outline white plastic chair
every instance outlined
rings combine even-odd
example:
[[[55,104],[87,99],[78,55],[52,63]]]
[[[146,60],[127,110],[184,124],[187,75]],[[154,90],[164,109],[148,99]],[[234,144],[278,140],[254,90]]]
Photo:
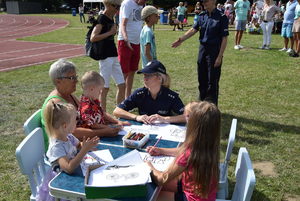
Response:
[[[44,161],[44,145],[43,132],[41,128],[36,128],[28,135],[26,137],[20,144],[17,148],[16,151],[16,156],[19,166],[21,170],[22,174],[27,175],[29,182],[32,194],[31,193],[30,199],[31,201],[35,201],[36,199],[37,188],[41,183],[46,171]]]
[[[236,182],[234,190],[231,201],[250,201],[251,199],[254,188],[256,181],[250,158],[248,152],[246,148],[242,147],[243,148],[240,148],[237,160],[236,168],[235,170]],[[225,201],[227,200],[220,199],[215,200],[218,201]]]
[[[228,143],[225,158],[224,163],[220,163],[219,169],[220,169],[219,185],[218,186],[217,198],[224,199],[228,197],[228,167],[231,155],[234,145],[236,133],[237,123],[237,119],[233,119],[232,122],[228,140]]]
[[[23,127],[25,134],[26,135],[27,135],[36,128],[39,127],[41,127],[41,109],[38,110],[29,117],[25,122],[23,126]]]

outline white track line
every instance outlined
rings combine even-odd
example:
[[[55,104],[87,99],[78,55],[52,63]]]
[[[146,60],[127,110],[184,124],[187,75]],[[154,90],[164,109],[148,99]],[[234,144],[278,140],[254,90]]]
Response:
[[[20,68],[25,67],[36,65],[37,65],[53,61],[55,61],[58,59],[50,59],[50,60],[39,62],[28,64],[18,66],[14,67],[4,68],[6,69],[0,69],[0,72],[13,70],[16,69]],[[79,55],[74,55],[67,57],[63,57],[66,58],[70,58],[82,56],[85,54],[77,54]]]
[[[72,50],[82,49],[83,51],[83,47],[76,47],[78,48],[73,48],[65,50],[53,51],[45,53],[36,54],[27,56],[24,56],[6,59],[0,60],[0,62],[13,60],[17,60],[21,59],[34,57],[38,56],[51,54],[54,53],[64,52]]]
[[[25,49],[13,51],[5,52],[0,53],[0,55],[3,54],[8,54],[13,53],[24,52],[34,50],[36,50],[49,48],[63,46],[66,44],[57,44],[59,45],[47,46],[46,46],[34,48]]]

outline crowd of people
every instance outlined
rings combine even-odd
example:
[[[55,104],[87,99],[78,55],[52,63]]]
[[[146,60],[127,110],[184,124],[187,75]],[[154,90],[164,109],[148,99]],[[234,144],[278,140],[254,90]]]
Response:
[[[124,126],[130,125],[130,121],[120,121],[117,117],[146,124],[163,123],[187,123],[186,139],[179,148],[172,149],[148,147],[147,151],[152,155],[170,155],[176,157],[175,162],[164,172],[157,171],[151,163],[147,163],[152,170],[154,182],[175,193],[175,200],[181,201],[190,200],[215,200],[217,191],[220,135],[220,113],[218,106],[219,83],[223,56],[227,43],[229,33],[228,26],[235,21],[236,29],[235,49],[242,49],[241,42],[243,33],[252,13],[251,23],[260,15],[258,22],[262,28],[264,35],[262,49],[269,49],[271,41],[271,31],[274,23],[273,19],[277,13],[281,12],[279,7],[275,6],[271,0],[267,0],[261,5],[257,1],[251,8],[248,0],[228,0],[223,9],[222,5],[216,5],[216,0],[204,0],[195,5],[194,25],[170,45],[174,48],[178,48],[185,41],[199,32],[199,48],[197,64],[199,88],[199,102],[192,102],[184,106],[179,94],[170,89],[171,78],[168,73],[167,66],[157,60],[155,37],[152,27],[157,23],[162,11],[150,5],[145,6],[146,0],[103,0],[105,8],[99,15],[93,26],[90,38],[91,42],[101,41],[106,50],[101,52],[99,63],[99,72],[91,71],[86,72],[81,78],[82,95],[79,99],[73,94],[76,90],[78,78],[75,64],[62,58],[50,66],[49,75],[54,87],[42,105],[42,125],[44,136],[46,154],[53,171],[64,171],[68,173],[76,172],[85,154],[96,146],[101,137],[115,137]],[[290,0],[285,9],[282,32],[285,43],[284,51],[290,38],[292,47],[296,44],[295,54],[299,54],[300,25],[300,8],[296,0]],[[113,78],[117,86],[115,108],[112,115],[106,111],[107,103],[106,98],[109,92],[110,78]],[[171,10],[178,12],[175,25],[182,31],[184,21],[187,17],[184,3],[180,2],[177,8]],[[132,88],[135,74],[142,74],[144,86],[132,92]],[[80,5],[80,20],[85,22],[83,5]],[[120,15],[118,28],[114,20],[116,14]],[[138,70],[140,56],[142,60],[142,69]],[[295,33],[296,39],[292,41],[291,32]],[[117,33],[118,43],[114,43],[114,37]],[[254,12],[258,7],[262,7],[260,11]],[[137,112],[131,111],[137,108]],[[201,163],[207,164],[202,167]]]
[[[247,30],[250,33],[263,33],[263,41],[261,49],[269,50],[270,49],[272,33],[281,33],[281,35],[284,39],[284,47],[279,51],[286,51],[292,57],[299,57],[300,50],[299,43],[299,37],[300,29],[299,25],[300,21],[299,14],[300,5],[300,1],[296,0],[290,0],[284,5],[280,0],[276,6],[273,0],[257,0],[250,7],[250,2],[247,0],[238,0],[235,2],[232,0],[227,0],[224,5],[220,4],[217,5],[217,8],[227,16],[230,24],[235,23],[236,34],[235,35],[235,44],[234,49],[238,50],[244,48],[240,43],[243,35],[243,32]],[[287,45],[290,41],[290,46]]]

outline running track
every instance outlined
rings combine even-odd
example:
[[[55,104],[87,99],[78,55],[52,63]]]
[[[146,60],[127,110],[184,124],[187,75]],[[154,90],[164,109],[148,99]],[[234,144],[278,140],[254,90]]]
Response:
[[[56,43],[37,42],[19,41],[15,39],[20,38],[37,35],[59,29],[66,27],[69,23],[68,21],[61,19],[50,18],[35,16],[13,15],[0,15],[0,71],[7,71],[28,66],[40,64],[56,60],[60,58],[69,58],[84,55],[84,50],[82,45],[75,45]]]

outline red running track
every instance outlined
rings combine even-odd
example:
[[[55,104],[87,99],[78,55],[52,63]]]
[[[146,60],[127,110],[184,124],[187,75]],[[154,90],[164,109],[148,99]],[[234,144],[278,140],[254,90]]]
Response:
[[[84,49],[82,45],[75,45],[54,43],[38,42],[18,41],[15,39],[30,36],[37,35],[66,27],[70,23],[67,21],[62,19],[50,18],[35,16],[11,15],[0,15],[0,71],[6,71],[28,66],[40,64],[56,60],[60,58],[69,58],[84,55]]]

